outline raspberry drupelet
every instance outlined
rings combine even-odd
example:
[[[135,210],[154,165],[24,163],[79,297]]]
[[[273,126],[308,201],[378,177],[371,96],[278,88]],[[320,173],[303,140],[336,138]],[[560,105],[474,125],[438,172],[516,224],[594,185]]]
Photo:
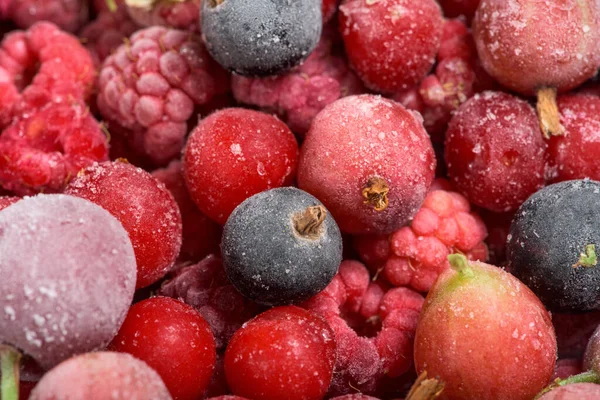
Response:
[[[357,389],[369,395],[382,389],[379,384],[388,378],[397,377],[408,371],[412,364],[412,341],[420,310],[424,300],[422,296],[408,288],[392,288],[380,281],[371,282],[368,270],[361,262],[350,260],[346,260],[341,263],[339,272],[327,288],[303,304],[304,307],[323,316],[333,329],[337,343],[337,357],[333,380],[329,390],[330,395],[353,393]]]
[[[60,192],[80,170],[96,162],[108,160],[108,141],[99,124],[93,117],[86,106],[80,102],[74,101],[61,103],[50,103],[39,109],[33,110],[17,119],[5,129],[0,137],[0,186],[19,195],[31,195],[42,191],[47,193]]]
[[[42,21],[50,22],[69,32],[77,32],[81,26],[87,22],[89,13],[87,0],[8,0],[7,14],[15,23],[19,27],[25,29],[30,27],[36,23]]]
[[[452,183],[474,204],[495,212],[503,212],[515,210],[531,195],[544,186],[545,180],[545,152],[546,148],[534,110],[526,101],[502,92],[485,92],[475,96],[461,106],[452,119],[446,133],[445,146],[445,160]]]
[[[228,76],[209,56],[200,41],[195,39],[191,33],[164,27],[157,26],[137,31],[110,56],[104,61],[99,74],[99,93],[97,99],[98,107],[103,117],[120,125],[130,132],[129,139],[134,149],[147,156],[158,165],[165,165],[177,156],[182,149],[189,122],[193,115],[196,107],[208,103],[215,95],[229,89]]]
[[[342,232],[355,234],[366,233],[380,234],[393,232],[404,225],[418,210],[433,180],[436,162],[431,142],[424,128],[420,114],[407,110],[397,102],[372,95],[360,95],[344,97],[327,106],[315,118],[302,146],[298,171],[298,186],[321,200],[334,217]]]
[[[89,53],[74,36],[62,31],[55,25],[45,22],[38,22],[26,31],[13,31],[4,37],[0,45],[0,129],[10,122],[14,116],[30,112],[50,102],[68,102],[85,100],[91,93],[96,75],[93,61]]]
[[[376,1],[354,0],[344,0],[339,8],[339,23],[347,54],[351,65],[368,88],[383,93],[391,93],[410,88],[421,81],[433,66],[440,43],[443,21],[439,5],[433,0],[386,0]]]
[[[275,117],[261,112],[240,108],[230,108],[215,112],[202,120],[192,132],[186,144],[183,156],[184,177],[191,197],[203,213],[220,224],[224,224],[231,213],[239,204],[253,195],[271,188],[291,185],[294,181],[298,156],[298,145],[293,134],[285,124]]]
[[[129,234],[135,251],[138,270],[136,289],[148,286],[163,277],[173,265],[180,250],[182,239],[182,229],[181,214],[173,197],[162,183],[143,170],[123,161],[95,164],[81,171],[65,190],[65,193],[87,199],[101,206],[107,210],[121,222]]]

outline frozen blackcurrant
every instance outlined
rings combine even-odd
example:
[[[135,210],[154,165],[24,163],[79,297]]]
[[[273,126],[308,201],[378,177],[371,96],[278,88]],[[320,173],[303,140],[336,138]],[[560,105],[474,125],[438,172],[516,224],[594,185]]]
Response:
[[[322,29],[321,0],[290,1],[286,0],[208,0],[203,2],[201,16],[202,36],[207,48],[215,60],[224,67],[239,74],[262,76],[280,73],[298,64],[307,57],[317,45]]]
[[[342,258],[342,238],[337,224],[323,205],[313,196],[299,189],[287,187],[268,190],[248,198],[235,209],[225,224],[221,246],[225,270],[232,283],[243,295],[261,304],[274,305],[294,303],[308,298],[319,292],[328,285],[336,273]]]
[[[507,245],[507,253],[511,272],[531,288],[551,311],[582,311],[600,308],[600,292],[597,285],[600,280],[600,267],[597,263],[596,250],[600,245],[600,182],[589,180],[572,180],[551,185],[532,195],[518,210],[512,223]]]

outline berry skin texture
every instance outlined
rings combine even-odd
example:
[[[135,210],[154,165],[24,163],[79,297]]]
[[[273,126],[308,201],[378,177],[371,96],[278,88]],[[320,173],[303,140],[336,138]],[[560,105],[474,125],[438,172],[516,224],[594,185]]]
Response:
[[[325,207],[313,196],[296,188],[288,187],[268,190],[255,195],[246,200],[234,210],[224,227],[221,245],[223,262],[227,276],[233,285],[246,297],[260,304],[269,305],[283,305],[306,300],[326,287],[335,275],[342,260],[342,238],[337,224]]]
[[[200,211],[190,197],[189,193],[184,180],[182,163],[178,160],[174,160],[165,168],[159,169],[152,172],[153,177],[163,183],[173,196],[178,205],[182,218],[182,233],[183,239],[180,254],[180,260],[189,261],[199,261],[210,254],[215,254],[220,252],[220,239],[222,235],[222,227],[210,219]]]
[[[538,400],[594,400],[600,398],[600,385],[593,383],[574,383],[558,387],[538,398]]]
[[[96,71],[90,54],[76,38],[62,31],[55,25],[45,22],[38,22],[26,31],[13,31],[5,36],[0,45],[0,130],[15,117],[43,106],[50,102],[68,102],[85,100],[91,93],[96,75]]]
[[[562,311],[577,312],[600,309],[600,293],[596,289],[600,276],[600,270],[595,267],[597,263],[596,254],[600,244],[600,233],[597,228],[600,221],[600,182],[588,180],[573,180],[550,185],[531,196],[518,210],[512,223],[507,244],[507,257],[511,273],[528,285],[551,311]]]
[[[163,277],[172,266],[180,250],[182,239],[182,229],[181,214],[173,197],[161,183],[145,171],[125,162],[116,161],[92,165],[80,172],[76,178],[65,188],[65,193],[87,199],[105,208],[121,222],[129,234],[135,251],[138,270],[136,289],[150,285]]]
[[[327,105],[344,96],[363,93],[364,89],[361,82],[349,68],[344,58],[337,54],[332,53],[337,47],[334,39],[326,31],[322,36],[318,45],[304,63],[283,75],[261,78],[254,78],[232,75],[232,89],[234,96],[238,102],[257,106],[266,112],[276,113],[299,137],[303,137],[307,132],[314,117]]]
[[[382,385],[385,380],[390,378],[395,379],[411,369],[412,363],[413,339],[420,311],[424,301],[422,296],[408,288],[392,288],[379,281],[371,282],[368,270],[359,262],[345,259],[340,266],[339,271],[327,288],[303,304],[305,308],[323,316],[334,331],[337,344],[336,363],[333,380],[329,389],[329,395],[333,396],[342,394],[355,393],[357,389],[364,393],[371,394],[383,389]]]
[[[239,108],[230,108],[215,112],[200,122],[192,132],[185,147],[183,159],[184,176],[191,197],[202,212],[220,224],[224,224],[231,213],[237,206],[252,195],[272,188],[291,185],[295,176],[298,154],[298,145],[293,134],[286,125],[275,117],[261,112]]]
[[[216,61],[225,68],[240,75],[263,76],[279,74],[301,63],[315,48],[319,40],[322,30],[321,0],[307,0],[290,2],[286,0],[255,0],[251,2],[244,0],[207,0],[202,3],[201,16],[202,38],[208,50]]]
[[[525,95],[534,95],[539,88],[544,86],[556,88],[560,91],[567,91],[579,85],[594,75],[600,65],[600,53],[597,48],[600,38],[600,8],[595,0],[563,0],[541,3],[529,0],[506,1],[502,0],[482,0],[473,21],[473,32],[481,62],[486,71],[504,86]],[[548,34],[548,27],[552,27],[552,34]]]
[[[420,115],[407,110],[397,102],[372,95],[360,95],[342,98],[329,105],[316,116],[301,148],[297,179],[299,187],[320,199],[331,212],[343,232],[355,234],[377,234],[390,233],[405,225],[414,215],[422,203],[433,180],[436,162],[431,142],[423,127]]]
[[[227,380],[234,394],[256,400],[321,400],[327,391],[333,373],[336,346],[333,331],[323,319],[315,314],[294,306],[286,306],[274,308],[261,314],[246,324],[233,336],[225,355],[225,369]]]
[[[62,363],[46,374],[33,390],[30,400],[52,400],[59,399],[78,400],[101,399],[128,400],[172,400],[171,396],[158,374],[144,362],[128,354],[104,351],[84,354],[72,358]]]
[[[464,256],[455,254],[450,262],[453,268],[442,273],[427,296],[416,329],[414,357],[417,373],[425,371],[445,383],[444,399],[499,399],[530,400],[547,385],[553,374],[557,355],[556,340],[549,313],[531,290],[517,279],[500,268],[478,262],[469,262]]]
[[[159,374],[172,396],[174,400],[192,400],[201,398],[211,379],[216,359],[215,340],[208,324],[196,310],[180,301],[166,297],[154,297],[134,304],[130,309],[118,333],[109,346],[109,350],[128,353],[145,362]]]
[[[470,259],[484,262],[487,258],[487,248],[483,241],[488,233],[482,220],[475,212],[471,211],[469,202],[458,193],[439,189],[429,192],[421,208],[417,213],[408,227],[404,227],[392,234],[389,240],[392,255],[388,258],[383,267],[383,276],[395,286],[409,286],[415,290],[427,293],[441,272],[451,267],[446,256],[455,252],[459,251]]]
[[[474,204],[496,212],[515,210],[531,195],[544,186],[545,154],[545,146],[535,112],[528,103],[513,96],[500,92],[485,92],[475,96],[461,106],[452,119],[446,132],[445,149],[445,160],[452,183]]]
[[[344,0],[339,8],[339,22],[349,62],[368,88],[383,93],[391,93],[407,89],[421,81],[433,66],[439,47],[442,33],[443,19],[439,5],[433,0],[412,1],[408,0],[385,0],[379,1],[357,0]]]
[[[42,21],[51,22],[66,31],[75,33],[88,19],[88,2],[85,0],[11,0],[8,9],[8,14],[15,24],[21,28],[25,29],[30,27],[36,23]]]
[[[43,194],[23,199],[0,211],[0,264],[2,303],[0,331],[0,342],[16,347],[31,357],[45,371],[73,355],[103,348],[114,337],[124,319],[133,297],[136,277],[135,255],[128,234],[119,222],[104,209],[86,200],[59,194]]]
[[[565,135],[557,136],[552,136],[548,142],[548,149],[547,154],[553,182],[577,179],[589,178],[595,180],[600,180],[600,167],[595,156],[600,149],[600,139],[596,137],[596,132],[600,131],[600,100],[597,96],[582,94],[558,96],[558,104],[562,123],[565,129]]]
[[[209,56],[203,46],[188,32],[157,26],[138,31],[105,60],[100,70],[98,83],[99,89],[97,100],[99,110],[103,117],[127,129],[132,147],[140,153],[147,156],[157,165],[165,165],[178,156],[183,146],[185,136],[188,132],[188,120],[193,116],[195,107],[208,103],[215,96],[228,86],[228,77]]]
[[[108,141],[100,126],[83,103],[74,102],[72,103],[49,103],[42,108],[30,112],[17,119],[5,129],[0,137],[0,181],[2,187],[20,195],[31,195],[42,191],[49,193],[62,191],[72,178],[82,169],[94,163],[108,160]]]

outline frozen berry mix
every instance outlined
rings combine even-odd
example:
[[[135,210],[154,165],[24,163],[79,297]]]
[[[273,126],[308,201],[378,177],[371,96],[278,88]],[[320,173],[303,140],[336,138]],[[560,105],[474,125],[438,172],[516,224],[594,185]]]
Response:
[[[295,137],[286,125],[275,117],[261,112],[239,108],[230,108],[215,112],[200,122],[190,135],[186,145],[183,158],[184,176],[191,197],[203,213],[223,225],[233,210],[248,197],[271,188],[292,185],[295,176],[298,154],[298,147]]]
[[[183,146],[185,137],[188,132],[188,122],[194,115],[195,107],[208,103],[217,94],[228,91],[228,76],[209,56],[201,42],[188,32],[164,27],[156,26],[137,31],[109,57],[105,60],[100,70],[98,82],[99,88],[97,103],[102,116],[126,129],[130,143],[137,151],[149,157],[154,163],[163,165],[176,158]]]
[[[344,0],[340,6],[339,21],[346,51],[351,65],[368,88],[383,93],[391,93],[407,89],[421,81],[433,66],[440,43],[443,21],[440,8],[435,0],[383,0],[379,1],[363,0]]]
[[[2,210],[0,216],[0,279],[1,306],[0,313],[0,343],[12,345],[25,353],[44,369],[49,369],[72,355],[102,348],[113,338],[124,318],[132,299],[135,285],[136,267],[132,244],[121,224],[104,209],[88,201],[70,196],[54,194],[26,198]]]
[[[104,207],[121,222],[131,237],[136,256],[138,272],[136,288],[141,288],[150,285],[164,276],[173,265],[179,253],[182,240],[182,227],[180,211],[173,197],[164,186],[147,172],[123,161],[116,161],[93,165],[81,171],[66,189],[65,193],[84,198]]]
[[[436,163],[431,142],[423,127],[421,115],[407,110],[398,103],[373,95],[361,95],[342,98],[329,105],[316,116],[302,146],[298,171],[298,186],[321,200],[333,215],[343,232],[356,234],[361,233],[390,233],[406,224],[418,210],[432,182]]]
[[[243,295],[260,304],[271,305],[289,304],[304,300],[314,295],[327,286],[336,273],[342,258],[342,239],[338,226],[327,209],[313,196],[296,188],[278,188],[262,192],[247,199],[235,209],[225,224],[221,246],[224,266],[228,277],[232,283]]]
[[[205,0],[202,5],[201,18],[202,36],[208,50],[217,62],[225,68],[241,75],[259,76],[274,75],[285,71],[305,60],[317,45],[322,29],[321,0],[290,1],[286,0],[255,0],[251,2],[244,0]]]
[[[293,400],[321,400],[326,393],[333,373],[336,345],[333,332],[327,323],[317,315],[295,306],[287,306],[274,308],[261,314],[246,324],[233,337],[227,349],[225,357],[225,370],[228,382],[234,394],[253,399],[270,400],[288,399]]]
[[[192,400],[200,398],[210,382],[216,357],[214,338],[208,324],[196,310],[180,301],[166,297],[154,297],[135,304],[130,309],[118,333],[109,346],[110,350],[128,353],[145,362],[159,374],[175,400]]]
[[[173,400],[166,387],[157,373],[144,362],[128,354],[109,352],[97,352],[84,354],[67,360],[48,372],[36,386],[31,395],[30,400],[53,400],[60,399],[79,400],[102,399],[125,400]]]
[[[496,212],[515,210],[530,196],[544,186],[545,158],[545,144],[539,128],[534,110],[528,103],[516,97],[500,92],[486,92],[475,96],[460,107],[448,126],[445,143],[445,159],[449,175],[454,185],[474,204]]]

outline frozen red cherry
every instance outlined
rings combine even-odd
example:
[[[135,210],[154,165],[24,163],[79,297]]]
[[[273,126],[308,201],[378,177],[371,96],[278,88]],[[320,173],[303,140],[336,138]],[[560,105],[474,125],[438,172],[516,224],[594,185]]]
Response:
[[[344,233],[390,233],[404,225],[417,211],[424,199],[433,179],[436,163],[431,142],[423,127],[420,115],[407,110],[397,102],[372,95],[361,95],[342,98],[329,105],[316,116],[302,146],[298,171],[298,186],[318,198],[329,209]]]
[[[480,59],[485,70],[507,88],[525,95],[538,94],[538,110],[540,125],[546,136],[564,133],[556,106],[556,91],[564,92],[574,88],[595,75],[600,65],[600,4],[594,0],[567,0],[544,2],[529,0],[508,1],[502,0],[482,0],[473,21],[473,31]],[[547,34],[550,27],[553,34]]]
[[[192,400],[201,398],[211,379],[216,358],[215,340],[208,324],[194,308],[179,301],[168,297],[154,297],[135,304],[130,309],[118,333],[108,348],[115,351],[128,353],[145,362],[158,373],[169,390],[174,400]]]
[[[298,146],[294,135],[286,125],[275,117],[261,112],[239,108],[230,108],[215,112],[200,122],[191,134],[184,151],[183,162],[184,175],[191,197],[203,213],[219,223],[224,224],[234,208],[251,196],[265,190],[292,184],[295,176],[298,153]]]
[[[232,338],[225,355],[225,369],[227,380],[234,394],[257,400],[278,400],[284,398],[291,400],[321,400],[327,391],[332,377],[335,360],[335,342],[332,330],[324,320],[315,314],[294,306],[286,306],[274,308],[258,316],[243,326]]]
[[[381,92],[391,93],[407,89],[421,81],[433,66],[440,43],[443,21],[439,5],[433,0],[384,0],[376,1],[354,0],[344,0],[339,8],[340,30],[342,34],[347,55],[352,66],[368,88]]]
[[[175,201],[164,185],[154,178],[149,173],[126,162],[118,161],[96,164],[81,171],[75,179],[65,188],[65,193],[84,198],[102,206],[117,218],[128,232],[134,247],[138,269],[137,288],[145,287],[163,277],[172,266],[179,253],[182,240],[182,229],[181,214]]]

